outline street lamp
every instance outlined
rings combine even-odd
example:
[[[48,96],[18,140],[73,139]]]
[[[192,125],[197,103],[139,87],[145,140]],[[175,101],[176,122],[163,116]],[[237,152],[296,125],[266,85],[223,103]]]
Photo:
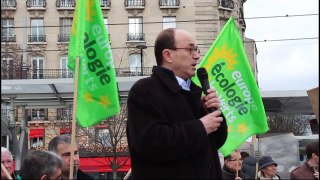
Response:
[[[140,49],[141,51],[140,50],[141,55],[140,53],[141,57],[140,55],[141,59],[141,73],[140,71],[141,74],[139,75],[143,76],[143,49],[146,49],[148,47],[144,44],[140,44],[136,45],[136,48]]]

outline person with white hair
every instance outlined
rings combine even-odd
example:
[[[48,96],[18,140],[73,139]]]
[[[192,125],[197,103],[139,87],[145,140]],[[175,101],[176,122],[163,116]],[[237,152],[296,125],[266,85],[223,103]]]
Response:
[[[3,147],[1,147],[1,162],[7,171],[10,175],[12,179],[16,179],[15,178],[13,167],[13,158],[12,154],[7,148]],[[1,180],[4,180],[9,178],[7,177],[5,172],[1,170]]]

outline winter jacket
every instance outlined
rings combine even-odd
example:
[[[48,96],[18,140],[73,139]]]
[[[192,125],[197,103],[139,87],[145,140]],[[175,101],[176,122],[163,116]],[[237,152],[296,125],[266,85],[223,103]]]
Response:
[[[127,105],[128,106],[127,137],[132,167],[132,175],[133,179],[148,179],[157,178],[162,179],[166,178],[173,179],[222,179],[221,168],[218,153],[218,149],[223,145],[227,137],[227,127],[225,119],[221,124],[218,130],[208,135],[202,123],[199,119],[205,115],[206,113],[200,98],[202,93],[200,88],[191,82],[190,91],[183,90],[179,84],[173,72],[162,67],[154,67],[151,77],[141,79],[134,84],[129,93]]]

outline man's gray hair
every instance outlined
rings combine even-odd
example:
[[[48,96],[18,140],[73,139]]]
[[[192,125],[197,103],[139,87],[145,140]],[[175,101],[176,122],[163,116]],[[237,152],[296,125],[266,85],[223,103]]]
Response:
[[[63,143],[67,144],[71,144],[71,136],[66,134],[62,135],[59,135],[50,140],[49,144],[48,145],[48,150],[54,152],[58,154],[58,150],[57,148],[59,144],[63,144]]]
[[[13,158],[12,154],[7,148],[3,147],[1,147],[1,154],[7,153],[11,155],[10,156],[11,160],[13,160]]]
[[[56,154],[55,153],[43,150],[33,150],[28,153],[28,154],[24,160],[21,169],[20,175],[22,179],[39,179],[44,175],[46,175],[48,180],[49,179],[53,177],[57,169],[61,169],[63,164],[61,158]]]

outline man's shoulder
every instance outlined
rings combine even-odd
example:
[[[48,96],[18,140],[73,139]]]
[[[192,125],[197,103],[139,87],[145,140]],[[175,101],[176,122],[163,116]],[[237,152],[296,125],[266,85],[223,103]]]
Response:
[[[302,170],[303,169],[302,166],[302,165],[295,168],[290,172],[292,173],[296,173]]]
[[[82,178],[83,180],[88,179],[89,180],[94,179],[94,178],[88,175],[82,171],[80,170],[78,170],[77,175],[77,179],[81,180]]]

